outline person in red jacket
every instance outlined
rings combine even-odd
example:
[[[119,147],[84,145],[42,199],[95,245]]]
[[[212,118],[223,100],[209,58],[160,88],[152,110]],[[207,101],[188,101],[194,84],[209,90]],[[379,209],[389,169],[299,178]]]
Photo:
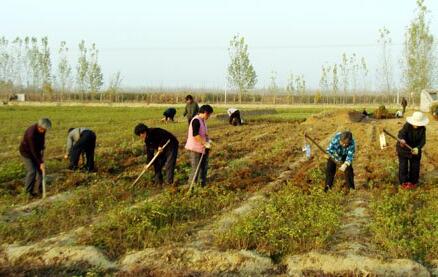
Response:
[[[29,127],[25,132],[19,148],[20,154],[27,172],[25,182],[26,192],[30,194],[33,198],[42,192],[42,175],[45,170],[45,167],[43,157],[43,152],[45,148],[45,134],[47,130],[51,128],[51,121],[47,118],[43,118],[38,121],[39,122]],[[36,186],[38,193],[34,192]]]

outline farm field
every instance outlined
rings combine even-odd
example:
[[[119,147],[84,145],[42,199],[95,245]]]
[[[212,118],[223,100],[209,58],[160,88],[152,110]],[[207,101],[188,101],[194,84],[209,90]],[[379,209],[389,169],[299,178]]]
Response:
[[[208,122],[210,136],[214,142],[209,162],[208,187],[197,189],[192,196],[187,196],[187,183],[190,167],[184,148],[188,124],[181,116],[183,108],[177,107],[177,123],[164,124],[160,120],[163,107],[44,107],[8,106],[0,108],[0,142],[3,147],[0,156],[0,275],[43,276],[111,275],[120,276],[357,276],[392,275],[421,276],[438,275],[438,122],[432,120],[428,127],[427,140],[422,161],[421,186],[414,191],[394,191],[398,166],[394,141],[384,150],[379,149],[378,136],[383,127],[396,134],[405,119],[356,121],[348,111],[334,108],[296,107],[253,112],[248,108],[245,126],[232,127],[224,119],[225,107],[215,108],[215,115]],[[130,185],[140,172],[147,159],[142,155],[143,144],[133,133],[134,126],[141,121],[150,127],[160,127],[175,133],[180,143],[176,173],[177,187],[157,187],[152,184],[152,171],[148,172],[133,189]],[[312,148],[313,157],[307,161],[302,151],[305,131],[326,147],[334,132],[350,128],[356,140],[357,148],[354,164],[356,191],[344,193],[342,176],[338,174],[335,189],[324,194],[325,162],[316,148]],[[28,199],[23,191],[24,170],[18,154],[18,146],[25,129],[42,115],[51,118],[53,127],[46,135],[46,159],[48,175],[48,199]],[[97,133],[96,161],[98,173],[66,172],[67,162],[62,159],[68,127],[89,127]]]

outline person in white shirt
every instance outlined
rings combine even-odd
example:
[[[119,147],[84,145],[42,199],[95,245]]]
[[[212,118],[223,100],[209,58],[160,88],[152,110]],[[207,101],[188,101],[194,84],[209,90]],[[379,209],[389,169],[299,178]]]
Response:
[[[399,110],[395,113],[395,117],[398,118],[402,118],[403,116],[403,112]]]
[[[70,128],[68,131],[66,151],[64,158],[66,159],[70,158],[70,162],[69,169],[74,170],[78,169],[79,158],[83,152],[86,156],[86,164],[84,169],[90,172],[95,171],[94,164],[94,154],[96,143],[96,137],[95,133],[91,130],[87,128]]]
[[[229,123],[234,126],[242,125],[243,121],[241,117],[240,112],[238,109],[234,108],[229,108],[227,111],[229,118]]]

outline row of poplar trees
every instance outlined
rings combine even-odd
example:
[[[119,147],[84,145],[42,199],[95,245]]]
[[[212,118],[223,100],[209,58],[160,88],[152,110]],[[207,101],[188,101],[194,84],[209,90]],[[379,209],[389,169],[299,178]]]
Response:
[[[101,67],[98,60],[99,51],[94,43],[87,47],[84,40],[78,44],[79,55],[75,69],[73,69],[68,60],[69,50],[65,41],[60,42],[58,51],[57,64],[53,66],[52,55],[49,45],[49,41],[47,37],[39,38],[34,37],[16,38],[10,41],[1,36],[0,41],[0,87],[16,87],[40,91],[43,93],[52,93],[56,87],[61,93],[72,90],[74,86],[78,92],[98,92],[101,88],[103,84],[103,76]]]
[[[400,89],[406,93],[417,95],[424,89],[430,88],[437,83],[438,75],[434,70],[436,66],[436,61],[434,42],[434,37],[431,32],[427,16],[429,12],[423,0],[416,0],[416,14],[406,30],[403,53],[400,60],[403,71],[401,83],[403,87]],[[323,65],[319,85],[322,93],[337,95],[340,91],[344,96],[348,92],[357,93],[360,89],[363,93],[370,89],[367,79],[369,72],[365,58],[359,57],[354,53],[350,55],[343,53],[339,64],[329,65]],[[257,74],[249,58],[248,46],[243,36],[237,35],[232,38],[229,47],[230,63],[228,67],[228,79],[229,85],[239,92],[239,102],[242,98],[242,94],[255,87],[257,81]],[[390,31],[384,27],[379,30],[379,36],[377,41],[381,47],[381,64],[377,71],[379,83],[378,90],[384,93],[393,94],[395,90],[391,52],[391,44]],[[306,83],[302,75],[295,76],[291,74],[286,88],[287,92],[296,94],[305,93]],[[276,90],[276,72],[272,72],[270,90]]]

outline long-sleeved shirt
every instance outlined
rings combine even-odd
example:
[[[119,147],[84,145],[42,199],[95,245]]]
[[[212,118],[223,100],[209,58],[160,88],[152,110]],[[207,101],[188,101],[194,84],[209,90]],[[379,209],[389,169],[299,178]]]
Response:
[[[399,139],[404,139],[409,146],[413,148],[418,148],[421,155],[421,150],[424,146],[426,142],[426,128],[422,127],[414,128],[410,123],[405,123],[401,130],[399,131],[398,136]],[[396,148],[399,155],[406,157],[411,157],[412,155],[411,151],[406,147],[401,147],[400,143],[397,143]]]
[[[195,119],[197,118],[193,119],[191,125],[192,123],[192,132],[193,130],[192,134],[194,137],[199,135],[200,126],[200,122],[199,119]]]
[[[198,112],[199,111],[199,107],[197,103],[193,101],[194,102],[188,103],[186,104],[185,109],[183,116],[187,116],[190,119],[194,117]]]
[[[20,154],[24,157],[31,159],[34,163],[38,165],[38,166],[44,162],[42,153],[45,147],[45,132],[41,134],[38,130],[38,124],[34,124],[28,128],[25,132],[19,148]]]
[[[345,162],[347,162],[350,166],[352,163],[354,158],[355,150],[355,140],[352,138],[348,146],[347,147],[343,147],[340,143],[341,132],[337,132],[326,149],[328,153],[334,160],[338,162],[342,162],[344,157],[345,157]]]
[[[82,127],[80,128],[76,128],[69,132],[67,137],[66,152],[68,154],[75,143],[80,139],[80,135],[83,131],[87,130],[91,130],[90,129]]]
[[[227,110],[228,116],[230,116],[235,112],[239,110],[235,108],[234,108],[230,108]]]
[[[149,128],[147,132],[147,136],[145,142],[145,149],[147,156],[147,160],[148,162],[153,158],[155,150],[158,150],[158,147],[162,147],[166,144],[169,139],[170,141],[169,145],[162,151],[167,151],[173,147],[178,147],[179,143],[175,136],[169,132],[163,129],[159,128]]]

